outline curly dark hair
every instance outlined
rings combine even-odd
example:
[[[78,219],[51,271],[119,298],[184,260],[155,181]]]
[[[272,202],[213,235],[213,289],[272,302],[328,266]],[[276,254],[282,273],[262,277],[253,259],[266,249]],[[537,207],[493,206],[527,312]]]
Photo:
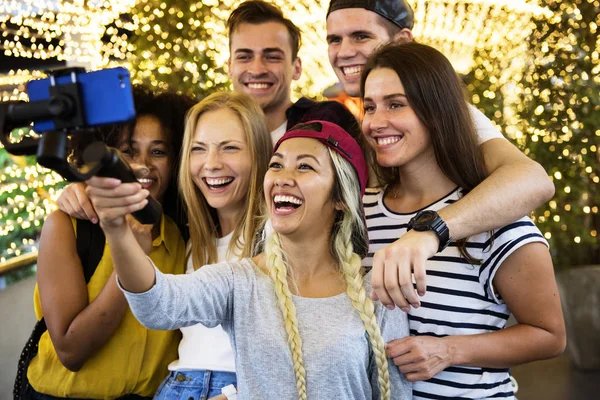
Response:
[[[189,96],[168,91],[156,92],[144,85],[134,85],[132,89],[136,115],[136,119],[124,124],[117,124],[100,127],[90,134],[77,134],[72,139],[72,149],[71,159],[74,164],[80,166],[82,162],[81,156],[87,145],[96,140],[104,142],[107,146],[116,148],[125,141],[130,142],[138,119],[142,116],[152,116],[158,119],[168,142],[173,155],[172,160],[172,170],[169,185],[165,192],[162,204],[164,213],[175,221],[183,234],[187,239],[187,217],[183,203],[178,192],[179,159],[183,140],[186,113],[197,101]]]

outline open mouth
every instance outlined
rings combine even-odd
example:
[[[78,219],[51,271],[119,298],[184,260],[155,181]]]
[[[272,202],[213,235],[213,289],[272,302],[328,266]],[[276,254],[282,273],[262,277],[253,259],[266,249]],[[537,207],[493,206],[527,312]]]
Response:
[[[142,186],[144,189],[148,189],[153,183],[157,182],[157,179],[147,178],[139,178],[138,181]]]
[[[343,73],[345,77],[349,78],[356,77],[360,77],[362,70],[362,66],[358,65],[353,66],[341,67],[342,73]]]
[[[294,196],[288,195],[275,195],[273,198],[273,202],[276,210],[282,212],[290,212],[300,207],[304,203],[301,199]]]
[[[250,89],[253,90],[266,90],[272,87],[274,83],[262,82],[251,82],[249,83],[245,83],[244,85]]]
[[[398,135],[396,136],[391,136],[379,137],[375,138],[376,142],[378,146],[386,146],[391,145],[397,143],[401,140],[402,140],[404,136],[402,135]]]
[[[209,189],[216,190],[222,189],[228,186],[233,182],[234,178],[232,177],[225,177],[223,178],[203,178],[204,181],[209,188]]]

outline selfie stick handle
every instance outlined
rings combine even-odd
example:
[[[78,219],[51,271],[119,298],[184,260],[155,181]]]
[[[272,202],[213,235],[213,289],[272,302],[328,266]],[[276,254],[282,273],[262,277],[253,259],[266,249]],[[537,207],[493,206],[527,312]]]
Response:
[[[127,162],[123,159],[118,150],[107,147],[103,142],[92,142],[84,151],[82,156],[85,163],[90,165],[99,164],[101,165],[100,169],[94,174],[98,176],[117,178],[123,183],[134,182],[138,182],[133,171]],[[141,210],[131,213],[141,224],[154,224],[160,221],[162,213],[162,208],[159,202],[151,196],[147,196],[148,204]]]

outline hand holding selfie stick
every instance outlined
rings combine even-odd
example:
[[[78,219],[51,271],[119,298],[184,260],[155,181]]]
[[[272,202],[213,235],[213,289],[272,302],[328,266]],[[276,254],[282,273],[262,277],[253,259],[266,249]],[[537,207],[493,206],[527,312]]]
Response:
[[[86,72],[83,68],[76,67],[50,71],[49,99],[28,102],[8,102],[0,103],[0,140],[8,152],[14,155],[36,155],[39,164],[55,171],[69,181],[84,181],[95,175],[116,178],[124,182],[136,182],[137,180],[132,170],[116,149],[110,149],[101,142],[94,142],[85,149],[83,155],[84,165],[77,169],[68,162],[68,154],[70,135],[78,133],[82,135],[83,129],[90,126],[86,121],[79,83],[77,81],[77,74]],[[40,138],[25,137],[18,143],[11,143],[10,138],[12,130],[42,120],[53,120],[55,129],[42,134]],[[162,213],[161,205],[149,195],[148,202],[145,208],[132,214],[143,224],[153,224],[159,221]],[[71,82],[57,84],[56,80],[63,75],[71,75]]]

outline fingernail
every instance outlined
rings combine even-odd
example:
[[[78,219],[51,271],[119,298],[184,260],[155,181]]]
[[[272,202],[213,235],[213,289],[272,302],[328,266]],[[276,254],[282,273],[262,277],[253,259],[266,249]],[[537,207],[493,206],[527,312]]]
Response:
[[[395,306],[393,305],[388,305],[385,307],[389,310],[394,310],[395,308]]]
[[[414,303],[410,305],[414,308],[418,308],[420,307],[420,303]]]
[[[406,313],[408,313],[410,311],[410,307],[408,306],[401,308],[402,311]]]
[[[98,222],[97,218],[92,218],[92,220],[91,220],[93,224],[96,224]]]

